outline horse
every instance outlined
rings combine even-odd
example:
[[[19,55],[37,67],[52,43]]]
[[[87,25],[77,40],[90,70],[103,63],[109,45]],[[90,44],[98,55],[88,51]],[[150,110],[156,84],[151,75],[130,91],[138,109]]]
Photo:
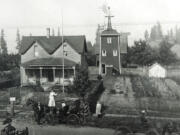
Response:
[[[42,104],[40,102],[40,108],[39,110],[38,102],[31,99],[28,99],[26,103],[27,106],[32,105],[32,108],[34,112],[35,121],[39,124],[40,124],[41,119],[43,122],[52,123],[52,124],[54,123],[54,119],[57,114],[56,115],[57,111],[57,108],[55,108],[51,109],[48,105]]]

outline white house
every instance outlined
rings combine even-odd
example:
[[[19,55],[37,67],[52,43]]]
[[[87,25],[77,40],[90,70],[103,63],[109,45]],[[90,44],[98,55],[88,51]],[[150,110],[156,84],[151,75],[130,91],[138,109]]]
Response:
[[[148,73],[149,77],[163,78],[167,77],[166,76],[166,71],[167,73],[166,69],[159,64],[158,63],[154,63],[153,65],[149,67],[149,69]]]

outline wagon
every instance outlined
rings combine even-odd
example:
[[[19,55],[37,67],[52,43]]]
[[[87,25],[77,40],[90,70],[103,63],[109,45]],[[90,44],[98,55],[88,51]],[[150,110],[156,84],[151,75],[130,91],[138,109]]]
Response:
[[[56,107],[51,111],[49,107],[45,104],[41,104],[41,109],[39,112],[38,105],[38,101],[37,101],[30,99],[27,101],[27,105],[32,105],[32,108],[34,112],[34,116],[35,120],[38,124],[43,123],[53,124],[58,123],[63,123],[77,125],[82,124],[85,120],[85,119],[89,114],[89,107],[88,103],[77,98],[67,98],[63,99],[56,101]],[[62,103],[64,102],[66,106],[62,107]]]

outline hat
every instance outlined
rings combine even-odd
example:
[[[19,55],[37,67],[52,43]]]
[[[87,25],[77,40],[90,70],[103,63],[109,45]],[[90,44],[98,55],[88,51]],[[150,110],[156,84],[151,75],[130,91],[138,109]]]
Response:
[[[7,118],[3,121],[3,125],[8,124],[12,122],[12,119],[11,118]]]

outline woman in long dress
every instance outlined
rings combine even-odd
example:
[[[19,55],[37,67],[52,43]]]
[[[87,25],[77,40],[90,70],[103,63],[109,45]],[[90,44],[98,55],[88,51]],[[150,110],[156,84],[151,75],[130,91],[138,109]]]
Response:
[[[52,90],[51,91],[49,95],[49,101],[48,105],[50,108],[54,108],[55,106],[55,101],[54,96],[58,95]]]

